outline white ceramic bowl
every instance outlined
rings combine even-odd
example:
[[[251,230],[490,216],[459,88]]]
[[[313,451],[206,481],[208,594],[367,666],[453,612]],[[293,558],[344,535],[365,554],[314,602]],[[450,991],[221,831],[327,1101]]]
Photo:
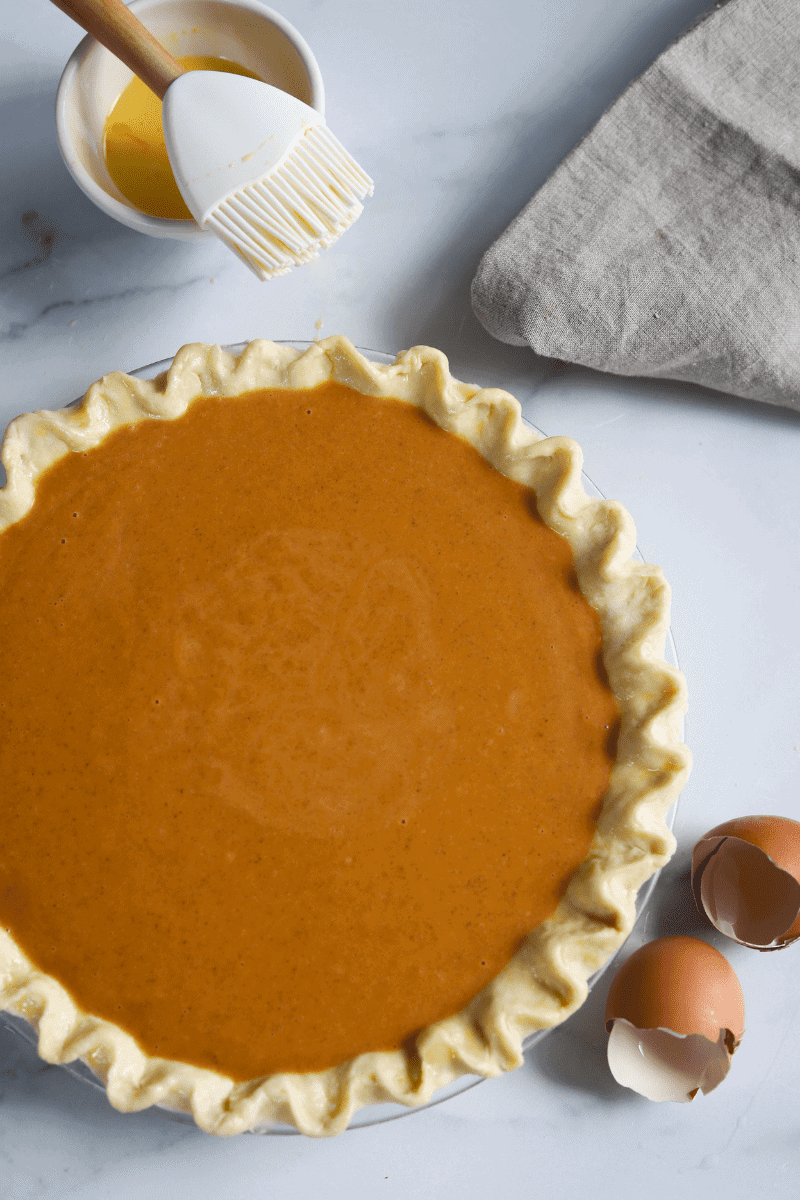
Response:
[[[318,65],[305,40],[283,17],[257,0],[131,0],[129,7],[173,56],[204,55],[228,58],[255,73],[260,79],[292,94],[324,114],[324,88]],[[56,102],[56,120],[59,145],[64,162],[80,188],[103,211],[125,225],[153,236],[192,241],[214,237],[191,221],[154,217],[140,211],[122,194],[109,175],[103,152],[103,135],[107,115],[132,78],[131,70],[89,36],[76,47],[61,77]]]

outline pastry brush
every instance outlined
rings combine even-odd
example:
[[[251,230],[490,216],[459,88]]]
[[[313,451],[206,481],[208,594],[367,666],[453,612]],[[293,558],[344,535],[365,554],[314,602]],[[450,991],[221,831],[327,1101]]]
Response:
[[[215,233],[261,279],[273,278],[317,257],[320,250],[331,245],[364,211],[360,201],[374,190],[371,180],[329,130],[321,114],[289,93],[257,80],[224,72],[185,71],[120,0],[51,0],[131,69],[162,101],[162,118],[166,147],[178,188],[198,225]]]

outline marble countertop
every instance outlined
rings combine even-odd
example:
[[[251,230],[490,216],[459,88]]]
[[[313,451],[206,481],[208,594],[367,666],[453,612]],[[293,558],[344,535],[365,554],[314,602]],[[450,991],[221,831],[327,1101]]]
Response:
[[[633,513],[643,556],[662,565],[673,588],[672,632],[691,695],[685,734],[696,761],[676,817],[678,849],[629,945],[668,932],[693,933],[722,948],[741,978],[747,1005],[747,1032],[723,1086],[688,1105],[652,1104],[617,1085],[607,1071],[602,1015],[609,979],[601,980],[580,1012],[537,1044],[522,1068],[421,1113],[324,1141],[285,1137],[218,1140],[149,1112],[121,1116],[99,1093],[40,1061],[25,1043],[0,1029],[0,1200],[233,1197],[372,1197],[595,1196],[707,1197],[796,1196],[800,1151],[800,947],[765,956],[724,941],[694,911],[687,882],[691,846],[701,833],[727,817],[758,811],[797,816],[800,775],[800,676],[797,647],[800,415],[679,384],[616,379],[550,363],[493,341],[469,311],[468,288],[478,257],[617,94],[705,7],[704,0],[449,0],[382,6],[362,0],[287,0],[279,7],[311,43],[326,82],[328,123],[375,180],[375,194],[358,223],[318,261],[270,284],[257,282],[222,246],[156,241],[122,227],[97,211],[72,182],[58,155],[53,118],[54,89],[80,31],[45,0],[0,1],[0,142],[3,154],[0,257],[1,424],[23,410],[63,405],[109,369],[131,369],[170,356],[185,342],[313,338],[340,331],[362,346],[393,351],[424,342],[444,350],[455,375],[515,392],[532,422],[549,434],[569,434],[582,443],[588,477]]]

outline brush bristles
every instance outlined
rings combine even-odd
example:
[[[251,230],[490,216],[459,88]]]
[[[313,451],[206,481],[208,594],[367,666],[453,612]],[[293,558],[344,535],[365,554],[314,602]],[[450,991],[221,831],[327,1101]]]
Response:
[[[360,200],[374,191],[372,181],[323,123],[305,131],[277,169],[239,190],[213,209],[204,226],[221,238],[263,280],[283,274],[318,257],[320,250],[330,246],[364,211]]]

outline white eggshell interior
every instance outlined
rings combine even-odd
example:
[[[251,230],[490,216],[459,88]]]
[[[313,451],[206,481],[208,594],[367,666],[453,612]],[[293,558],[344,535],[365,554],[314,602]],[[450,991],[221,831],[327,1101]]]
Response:
[[[791,928],[800,911],[800,884],[792,875],[778,867],[772,859],[759,848],[738,837],[726,837],[704,866],[700,882],[701,901],[710,921],[723,934],[745,945],[759,949],[778,948],[780,938]]]
[[[716,1044],[701,1034],[681,1035],[666,1029],[639,1029],[625,1019],[618,1018],[614,1022],[609,1038],[607,1054],[610,1069],[617,1082],[654,1101],[686,1102],[694,1098],[698,1090],[706,1094],[718,1086],[728,1073],[730,1058],[725,1042],[725,1032],[721,1031]]]

